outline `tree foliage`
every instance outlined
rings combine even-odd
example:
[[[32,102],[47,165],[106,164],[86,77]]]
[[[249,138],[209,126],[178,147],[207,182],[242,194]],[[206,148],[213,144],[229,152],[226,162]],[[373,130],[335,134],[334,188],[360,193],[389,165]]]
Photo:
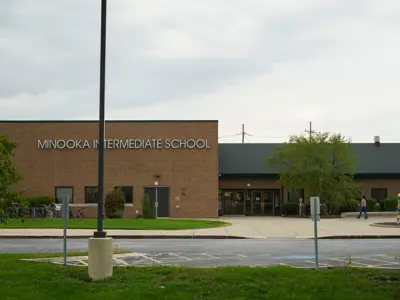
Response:
[[[105,213],[108,219],[109,218],[122,218],[125,206],[125,195],[121,187],[119,186],[115,186],[113,190],[110,192],[106,194],[105,201]]]
[[[150,219],[155,218],[154,211],[150,198],[149,194],[147,193],[146,192],[143,196],[142,210],[143,214],[143,218],[148,219]]]
[[[19,144],[10,140],[4,135],[0,135],[0,223],[4,223],[7,221],[12,204],[17,198],[18,194],[12,191],[12,186],[20,181],[22,177],[17,171],[12,159]]]
[[[324,133],[314,133],[311,139],[303,135],[295,136],[291,136],[289,142],[277,147],[274,151],[267,159],[267,165],[277,171],[279,180],[282,185],[289,190],[298,189],[304,189],[312,196],[319,196],[324,202],[325,213],[330,214],[334,206],[342,205],[347,201],[355,198],[357,189],[353,179],[356,157],[351,153],[349,148],[351,141],[340,134]]]

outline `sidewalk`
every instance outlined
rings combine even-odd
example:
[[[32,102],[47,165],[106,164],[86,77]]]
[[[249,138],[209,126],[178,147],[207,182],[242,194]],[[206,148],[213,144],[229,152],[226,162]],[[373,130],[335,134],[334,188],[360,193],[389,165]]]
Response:
[[[175,230],[171,231],[161,230],[106,230],[108,235],[115,238],[217,238],[221,239],[230,238],[250,238],[261,239],[284,238],[314,238],[314,232],[313,222],[309,219],[274,217],[224,217],[220,220],[232,223],[232,226],[219,228],[190,230]],[[400,228],[392,228],[374,227],[369,225],[373,223],[394,221],[390,218],[371,218],[367,220],[361,219],[322,219],[318,224],[318,232],[319,238],[341,238],[392,237],[396,237],[400,238]],[[62,237],[63,233],[63,229],[0,229],[0,238],[55,238]],[[70,229],[67,232],[69,238],[87,238],[93,236],[93,230]]]

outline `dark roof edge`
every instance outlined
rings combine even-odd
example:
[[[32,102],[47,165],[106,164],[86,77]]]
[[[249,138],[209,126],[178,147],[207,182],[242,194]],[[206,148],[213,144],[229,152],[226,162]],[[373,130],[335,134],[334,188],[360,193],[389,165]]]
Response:
[[[106,120],[106,123],[205,123],[218,122],[218,120]],[[96,123],[99,121],[97,120],[0,120],[0,123]]]
[[[400,173],[358,173],[353,175],[357,179],[400,179]],[[219,176],[221,178],[265,178],[277,177],[279,175],[276,173],[265,173],[251,174],[229,173],[220,173]]]

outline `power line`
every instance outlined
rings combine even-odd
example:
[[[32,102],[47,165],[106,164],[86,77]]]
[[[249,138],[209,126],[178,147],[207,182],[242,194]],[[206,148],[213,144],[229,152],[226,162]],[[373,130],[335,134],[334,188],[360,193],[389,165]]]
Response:
[[[257,135],[251,134],[247,134],[245,135],[258,138],[269,139],[277,139],[288,138],[288,136],[271,136]]]
[[[249,142],[248,137],[258,138],[263,139],[286,139],[289,137],[287,136],[275,136],[263,135],[253,134],[245,131],[245,126],[243,123],[242,126],[241,131],[235,134],[231,134],[227,135],[219,136],[218,139],[231,138],[239,136],[241,137],[241,143],[245,143]],[[304,131],[309,134],[309,140],[311,141],[313,137],[313,136],[317,131],[313,128],[312,123],[313,122],[309,122],[309,128]],[[400,137],[392,136],[387,136],[386,139],[393,143],[394,142],[400,141]]]
[[[241,142],[243,143],[247,142],[246,136],[247,137],[252,137],[266,139],[285,139],[288,137],[286,136],[272,136],[262,135],[252,134],[245,131],[245,124],[242,124],[242,129],[239,133],[221,136],[220,135],[219,139],[229,138],[239,136],[241,136]]]
[[[235,137],[241,135],[241,133],[237,133],[237,134],[226,135],[218,137],[219,139],[228,138]]]

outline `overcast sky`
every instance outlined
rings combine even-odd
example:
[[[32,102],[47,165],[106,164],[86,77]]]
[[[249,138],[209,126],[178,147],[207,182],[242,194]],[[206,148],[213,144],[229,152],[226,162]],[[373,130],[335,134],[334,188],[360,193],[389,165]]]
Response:
[[[400,142],[400,0],[143,0],[108,0],[106,115],[107,119],[219,119],[221,137],[239,133],[243,122],[247,132],[253,135],[246,138],[247,142],[283,142],[289,135],[304,132],[310,120],[317,131],[341,132],[357,142],[373,142],[374,135],[380,135],[382,142]],[[98,119],[99,54],[100,46],[100,0],[0,0],[0,119]],[[240,135],[229,138],[221,138],[220,142],[240,142]]]

